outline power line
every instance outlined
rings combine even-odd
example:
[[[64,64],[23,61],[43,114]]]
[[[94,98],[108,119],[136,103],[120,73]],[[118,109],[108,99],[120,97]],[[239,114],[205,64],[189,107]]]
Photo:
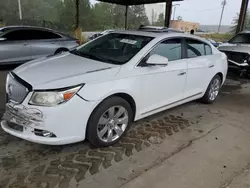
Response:
[[[220,9],[222,7],[215,7],[217,8],[203,9],[198,10],[190,9],[181,9],[179,10],[186,11],[212,11]]]

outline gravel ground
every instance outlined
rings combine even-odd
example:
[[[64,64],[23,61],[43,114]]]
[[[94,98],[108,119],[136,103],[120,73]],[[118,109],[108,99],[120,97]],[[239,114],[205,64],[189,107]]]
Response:
[[[234,76],[230,76],[222,90],[221,94],[215,104],[211,105],[203,105],[196,102],[189,103],[165,112],[160,113],[135,123],[125,137],[119,143],[112,147],[99,149],[93,148],[86,142],[62,146],[48,146],[36,144],[19,139],[5,133],[0,128],[0,187],[66,187],[81,187],[86,186],[89,188],[102,185],[104,187],[118,187],[134,178],[144,171],[152,167],[157,164],[166,157],[166,153],[172,155],[183,148],[183,145],[175,144],[168,148],[161,147],[161,143],[167,140],[172,141],[182,134],[185,135],[182,139],[188,142],[198,135],[206,134],[214,128],[205,125],[213,123],[216,127],[223,123],[223,118],[232,117],[236,114],[238,119],[240,111],[250,110],[250,98],[248,90],[250,81],[242,79],[238,81]],[[4,92],[5,78],[8,70],[2,70],[0,73],[0,117],[4,110]],[[113,184],[107,184],[108,179]],[[150,156],[146,154],[150,151]]]

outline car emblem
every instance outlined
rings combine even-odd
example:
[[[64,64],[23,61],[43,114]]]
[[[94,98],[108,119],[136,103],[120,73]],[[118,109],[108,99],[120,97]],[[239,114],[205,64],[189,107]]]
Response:
[[[13,86],[14,85],[10,84],[8,86],[8,94],[11,95],[12,95],[13,90]]]

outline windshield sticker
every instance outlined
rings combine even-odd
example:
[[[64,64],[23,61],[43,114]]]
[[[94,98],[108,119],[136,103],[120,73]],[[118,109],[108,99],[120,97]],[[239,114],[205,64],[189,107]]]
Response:
[[[124,39],[120,40],[121,43],[125,43],[134,45],[138,42],[137,41],[128,39]]]

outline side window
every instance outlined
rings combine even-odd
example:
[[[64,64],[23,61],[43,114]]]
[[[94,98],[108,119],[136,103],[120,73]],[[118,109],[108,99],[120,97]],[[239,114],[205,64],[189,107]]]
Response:
[[[35,30],[31,30],[30,32],[34,39],[39,39],[37,40],[42,39],[40,40],[45,39],[55,39],[60,38],[62,37],[54,33],[47,31]]]
[[[19,30],[10,32],[3,36],[5,38],[8,40],[12,41],[17,40],[36,40],[49,39],[53,39],[60,38],[60,36],[51,32],[46,31],[34,30],[29,29],[25,29],[23,30]]]
[[[205,44],[205,47],[206,55],[211,55],[212,53],[212,48],[207,44]]]
[[[157,45],[150,53],[150,55],[152,55],[157,54],[168,58],[169,61],[172,61],[177,60],[182,58],[182,48],[181,39],[169,39],[171,40],[167,40]]]
[[[187,56],[188,58],[192,58],[206,55],[205,50],[205,43],[204,43],[200,41],[189,39],[186,40],[187,44]]]
[[[23,30],[15,30],[17,31],[13,31],[6,34],[1,37],[3,37],[7,39],[7,41],[14,41],[27,40],[28,36],[27,36],[25,31]]]

